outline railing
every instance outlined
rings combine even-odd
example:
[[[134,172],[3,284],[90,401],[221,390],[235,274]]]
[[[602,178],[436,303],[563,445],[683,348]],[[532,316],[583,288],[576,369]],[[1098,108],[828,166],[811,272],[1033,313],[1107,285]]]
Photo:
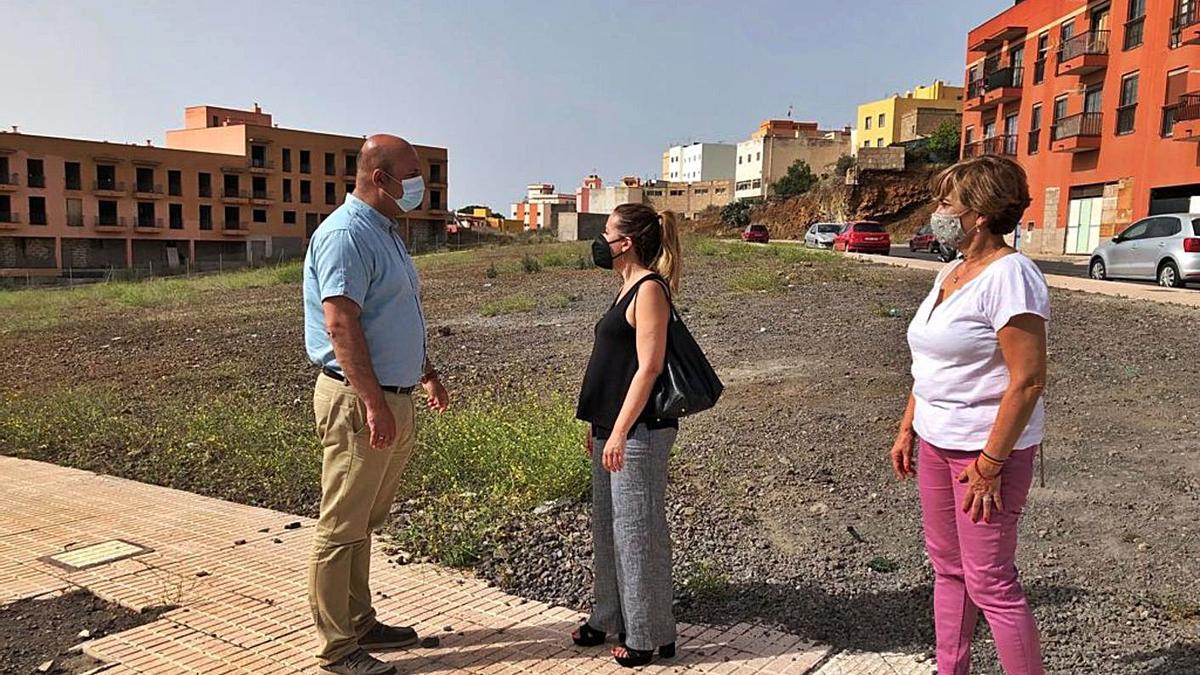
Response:
[[[222,230],[225,231],[248,231],[248,226],[247,222],[233,222],[227,221],[223,223]]]
[[[19,175],[16,173],[0,173],[0,185],[12,185],[14,186],[19,185]]]
[[[229,199],[249,199],[249,192],[245,190],[225,188],[221,191],[222,198]]]
[[[1137,105],[1138,104],[1134,103],[1123,106],[1117,107],[1117,121],[1116,132],[1118,135],[1132,133],[1134,130]]]
[[[983,79],[979,79],[968,83],[968,87],[967,98],[968,100],[982,97],[985,91],[985,85],[986,81]]]
[[[1061,45],[1057,55],[1059,63],[1066,62],[1081,56],[1090,55],[1108,55],[1108,46],[1110,31],[1106,30],[1096,30],[1081,34],[1068,39]]]
[[[27,186],[31,188],[45,188],[45,174],[27,174]]]
[[[254,190],[252,194],[253,199],[260,200],[269,200],[273,199],[272,193],[267,190]]]
[[[139,194],[148,194],[161,195],[163,191],[161,184],[156,184],[140,183],[135,185],[134,193]]]
[[[139,216],[136,220],[136,228],[161,229],[163,224],[163,218],[143,217]]]
[[[266,169],[272,170],[276,167],[274,161],[265,159],[249,158],[248,161],[248,166],[251,168]]]
[[[964,146],[964,157],[976,157],[984,155],[998,155],[1015,156],[1017,152],[1017,143],[1018,137],[1014,135],[999,135],[975,141]]]
[[[125,183],[113,180],[96,180],[93,185],[93,189],[97,191],[116,192],[126,192]]]
[[[1077,137],[1098,137],[1102,135],[1102,113],[1096,112],[1086,112],[1061,118],[1055,122],[1051,139],[1055,141]]]
[[[17,224],[21,223],[20,213],[14,212],[0,212],[0,223]]]
[[[990,91],[1001,88],[1021,87],[1023,82],[1023,67],[1017,66],[1009,66],[992,72],[985,76],[985,91]]]
[[[357,166],[346,166],[344,169],[344,175],[348,177],[355,177],[357,174]]]
[[[311,194],[306,194],[302,193],[300,197],[300,203],[312,203],[312,198]]]
[[[1188,28],[1200,22],[1200,6],[1193,5],[1186,11],[1176,15],[1172,18],[1170,38],[1170,47],[1175,48],[1181,46],[1182,42],[1182,36],[1184,29]]]
[[[182,196],[182,189],[181,185],[168,185],[168,196]]]
[[[64,188],[67,190],[77,191],[82,190],[82,180],[78,179],[72,180],[68,178],[64,182]]]
[[[48,220],[47,213],[44,211],[32,211],[29,215],[29,225],[48,225]]]
[[[1175,115],[1175,121],[1191,121],[1200,119],[1200,92],[1183,94],[1180,99]]]
[[[210,185],[209,187],[200,187],[198,190],[198,196],[202,198],[212,198],[213,194],[214,193]]]
[[[300,173],[307,174],[311,174],[311,164],[302,163],[299,165]]]
[[[118,227],[123,228],[126,224],[125,218],[117,216],[93,216],[93,223],[95,227]]]
[[[289,191],[285,191],[283,194],[283,202],[293,202],[293,193]]]
[[[74,227],[82,227],[84,224],[84,218],[82,214],[68,214],[67,219],[67,225]]]

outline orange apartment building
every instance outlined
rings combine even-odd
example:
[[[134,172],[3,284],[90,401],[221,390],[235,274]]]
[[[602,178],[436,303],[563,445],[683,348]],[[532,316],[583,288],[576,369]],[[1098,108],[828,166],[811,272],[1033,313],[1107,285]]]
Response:
[[[0,276],[80,274],[114,268],[169,269],[205,269],[298,257],[318,224],[354,190],[357,156],[364,138],[280,128],[256,105],[252,111],[204,106],[186,108],[184,129],[166,132],[166,147],[29,135],[15,131],[0,133]],[[445,226],[452,216],[447,208],[447,150],[417,145],[427,185],[425,204],[400,222],[400,231],[412,249],[421,250],[445,243]]]
[[[1024,251],[1051,254],[1085,254],[1135,220],[1157,213],[1200,210],[1200,0],[1018,0],[1013,6],[969,33],[962,144],[964,157],[987,153],[1012,156],[1027,169],[1033,202],[1025,216],[1020,245]]]

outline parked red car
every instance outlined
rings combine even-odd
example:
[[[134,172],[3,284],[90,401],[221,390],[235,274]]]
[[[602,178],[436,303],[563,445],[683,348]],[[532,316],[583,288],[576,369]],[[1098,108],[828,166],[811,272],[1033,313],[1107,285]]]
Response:
[[[909,241],[909,250],[913,252],[924,251],[922,252],[937,253],[940,251],[940,246],[930,227],[927,225],[918,230]]]
[[[890,254],[891,242],[890,235],[882,224],[872,221],[859,221],[846,224],[834,240],[834,250],[849,252],[855,252],[876,253],[886,255]]]
[[[769,232],[767,227],[762,224],[749,224],[741,234],[742,240],[746,242],[767,244],[769,241]]]

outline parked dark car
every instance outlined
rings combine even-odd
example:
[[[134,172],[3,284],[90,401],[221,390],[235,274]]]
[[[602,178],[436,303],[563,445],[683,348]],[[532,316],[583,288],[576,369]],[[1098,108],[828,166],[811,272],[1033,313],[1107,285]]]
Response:
[[[765,243],[769,243],[769,232],[767,227],[762,224],[749,224],[741,234],[742,240],[746,242],[767,244]]]
[[[859,221],[848,223],[837,236],[834,243],[834,251],[876,253],[886,255],[890,254],[891,244],[890,235],[882,224],[872,221]]]

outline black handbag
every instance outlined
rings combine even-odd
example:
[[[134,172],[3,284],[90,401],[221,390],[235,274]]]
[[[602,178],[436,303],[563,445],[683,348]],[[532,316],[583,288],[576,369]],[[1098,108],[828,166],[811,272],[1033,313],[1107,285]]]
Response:
[[[671,310],[668,329],[664,369],[657,380],[651,394],[651,407],[653,415],[661,419],[677,419],[712,408],[717,402],[723,391],[723,385],[698,344],[679,315],[671,299],[669,289],[663,284]]]

